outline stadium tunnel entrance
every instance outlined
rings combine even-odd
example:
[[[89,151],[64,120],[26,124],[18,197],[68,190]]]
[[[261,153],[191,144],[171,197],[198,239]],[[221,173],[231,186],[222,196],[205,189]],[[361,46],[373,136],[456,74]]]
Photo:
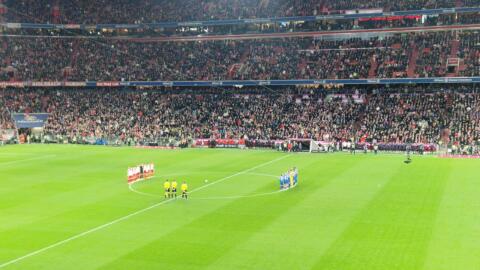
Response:
[[[18,143],[23,144],[23,143],[44,142],[44,127],[48,118],[49,114],[47,113],[12,113],[12,118],[14,121],[16,129]]]

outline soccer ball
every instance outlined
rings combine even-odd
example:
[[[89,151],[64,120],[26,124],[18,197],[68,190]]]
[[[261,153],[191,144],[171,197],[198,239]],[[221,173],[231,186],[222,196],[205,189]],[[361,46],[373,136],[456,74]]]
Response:
[[[203,181],[206,183],[208,183],[208,180],[206,179]]]

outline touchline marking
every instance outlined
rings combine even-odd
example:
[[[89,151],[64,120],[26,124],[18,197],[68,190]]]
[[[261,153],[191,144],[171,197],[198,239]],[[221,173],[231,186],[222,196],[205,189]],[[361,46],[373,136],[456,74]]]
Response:
[[[8,152],[0,152],[0,156],[4,156],[2,155],[9,156],[33,156],[37,154],[34,153],[18,153],[12,152],[14,153]]]
[[[26,159],[16,160],[5,162],[0,162],[0,167],[6,165],[14,164],[19,163],[21,163],[29,161],[43,159],[47,158],[56,157],[56,155],[46,155],[42,156],[36,157]]]
[[[23,260],[59,246],[87,235],[120,222],[148,211],[176,199],[172,198],[155,204],[122,217],[109,222],[91,229],[58,242],[27,254],[12,260],[8,261],[4,263],[0,264],[0,269]],[[220,179],[209,184],[200,187],[191,191],[190,193],[202,190],[212,185],[223,182],[231,178],[236,176],[262,167],[286,158],[291,155],[286,155],[281,157],[261,164],[251,168],[234,174]]]

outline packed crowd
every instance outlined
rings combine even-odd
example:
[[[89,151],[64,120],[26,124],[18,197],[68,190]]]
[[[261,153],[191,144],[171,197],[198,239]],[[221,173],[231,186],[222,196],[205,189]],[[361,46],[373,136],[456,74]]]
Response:
[[[335,39],[296,38],[284,39],[240,40],[189,42],[143,42],[127,40],[101,39],[69,39],[47,38],[26,38],[4,37],[0,38],[0,81],[18,80],[51,81],[83,81],[87,80],[100,81],[206,80],[245,79],[339,79],[362,78],[421,77],[472,75],[480,75],[478,32],[430,32],[395,35],[382,37]],[[453,57],[460,58],[461,65],[452,71],[447,72],[447,60]]]
[[[310,21],[298,21],[270,23],[266,22],[261,23],[233,24],[218,25],[188,26],[182,25],[177,27],[167,28],[153,27],[155,28],[143,27],[126,31],[123,28],[115,31],[101,31],[88,28],[84,29],[61,29],[35,28],[31,29],[10,27],[0,28],[5,33],[11,35],[38,36],[65,37],[81,36],[88,37],[145,37],[149,38],[175,36],[217,35],[245,34],[258,33],[278,33],[301,32],[332,31],[403,28],[441,26],[476,24],[480,24],[480,12],[470,12],[468,13],[457,13],[443,14],[436,16],[421,17],[421,15],[409,16],[393,16],[353,19],[320,20]],[[0,15],[0,23],[3,18]]]
[[[461,24],[476,24],[480,23],[480,18],[479,13],[461,13],[457,14],[445,14],[423,18],[419,16],[389,17],[365,18],[357,20],[322,20],[293,24],[281,25],[277,27],[274,27],[276,32],[285,31],[335,31],[359,29],[373,29],[396,28],[416,27],[435,26],[441,26]],[[262,29],[254,29],[260,32],[265,32],[272,29],[267,28],[266,31],[263,26]],[[209,32],[221,32],[222,29],[214,29]],[[239,30],[246,30],[240,28]]]
[[[460,75],[465,76],[480,76],[480,35],[471,33],[465,33],[463,37],[459,42],[460,43],[458,55],[462,62],[459,64],[464,64],[460,71]]]
[[[46,112],[51,113],[45,128],[45,134],[61,135],[69,139],[89,137],[102,138],[124,142],[143,143],[157,141],[163,138],[189,139],[196,138],[225,138],[269,140],[296,138],[311,138],[324,141],[352,140],[397,143],[455,143],[468,144],[480,142],[480,90],[475,86],[449,88],[445,86],[434,86],[435,91],[429,93],[422,87],[397,88],[389,90],[385,88],[343,91],[341,95],[334,92],[309,89],[276,89],[269,92],[265,89],[229,90],[208,89],[147,91],[107,89],[53,90],[5,90],[0,92],[0,104],[10,112]],[[13,127],[5,111],[0,122],[2,128]]]
[[[46,1],[30,0],[1,0],[0,4],[5,5],[6,14],[4,14],[5,20],[10,22],[61,23],[136,23],[168,21],[184,21],[247,18],[262,18],[286,16],[316,15],[330,13],[338,13],[346,10],[379,8],[386,11],[443,8],[448,8],[460,6],[479,6],[478,0],[402,0],[398,1],[382,0],[289,0],[178,0],[174,1],[166,0],[143,0],[139,1],[125,0],[81,0],[59,1],[50,0]]]
[[[0,101],[0,130],[10,129],[14,128],[13,122],[12,122],[10,113],[7,105],[5,104],[6,100],[3,98],[1,98]]]
[[[422,77],[441,77],[446,75],[446,62],[450,55],[452,48],[452,40],[456,37],[453,35],[439,35],[428,33],[423,33],[416,36],[414,43],[412,43],[412,47],[416,49],[419,54],[416,63],[416,68],[415,73]]]

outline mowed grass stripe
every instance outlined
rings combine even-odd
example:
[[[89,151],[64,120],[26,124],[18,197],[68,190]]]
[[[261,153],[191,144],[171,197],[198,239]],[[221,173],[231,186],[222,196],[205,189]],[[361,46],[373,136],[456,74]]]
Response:
[[[278,189],[278,180],[252,175],[239,175],[193,194],[191,200],[168,203],[116,224],[61,245],[9,266],[4,269],[156,269],[330,269],[479,269],[480,235],[478,161],[415,157],[412,165],[403,164],[404,156],[394,155],[333,154],[325,155],[294,154],[288,158],[258,169],[253,172],[278,175],[294,165],[300,168],[301,184],[294,190],[270,196],[232,200],[194,200],[195,195],[204,198],[226,195],[259,193]],[[155,162],[159,174],[186,173],[186,177],[177,177],[178,181],[188,180],[192,189],[204,185],[203,179],[214,180],[277,158],[284,154],[268,151],[248,151],[209,149],[193,149],[173,151],[143,149],[58,145],[30,145],[0,148],[0,152],[11,154],[17,159],[46,155],[58,155],[49,162],[32,162],[25,166],[7,166],[0,173],[0,263],[4,262],[114,219],[155,204],[162,199],[140,196],[128,190],[125,180],[125,167],[151,161]],[[162,193],[162,178],[142,184],[142,190]]]
[[[123,166],[118,166],[115,161],[105,166],[97,165],[102,159],[112,160],[113,153],[105,149],[101,152],[97,151],[92,151],[88,148],[79,155],[71,155],[67,153],[59,154],[56,159],[48,161],[48,166],[42,163],[33,165],[27,170],[18,167],[16,171],[23,171],[6,177],[2,182],[2,186],[9,185],[13,187],[23,183],[15,192],[11,191],[0,198],[0,209],[2,209],[2,216],[0,216],[0,231],[10,228],[22,229],[18,226],[35,227],[35,222],[41,223],[45,222],[54,226],[58,217],[62,214],[76,209],[80,209],[84,206],[126,193]]]
[[[450,175],[451,169],[449,161],[429,159],[416,159],[412,165],[405,165],[403,169],[394,174],[389,182],[359,214],[351,223],[344,232],[317,262],[313,269],[366,269],[370,270],[379,269],[421,269],[427,252],[438,208],[443,196],[445,184]]]
[[[113,154],[106,149],[101,150],[88,147],[82,148],[75,148],[68,150],[60,147],[61,151],[54,147],[49,147],[54,154],[48,155],[47,152],[38,152],[33,150],[43,149],[35,144],[32,148],[32,153],[36,153],[35,161],[23,163],[18,161],[14,166],[0,167],[0,173],[5,176],[1,179],[2,191],[0,191],[0,195],[11,194],[17,192],[16,196],[22,196],[28,188],[38,185],[45,184],[53,184],[60,181],[67,186],[69,182],[63,181],[64,176],[76,176],[82,173],[94,170],[98,171],[101,167],[97,164],[91,166],[91,162],[101,160],[99,155],[103,155],[108,158],[108,153]],[[21,146],[16,146],[7,149],[19,150],[24,148]],[[92,177],[82,179],[84,185],[87,180],[97,179]],[[18,202],[23,202],[28,199],[32,196],[26,196]],[[0,196],[0,201],[1,199],[5,196]],[[48,156],[48,158],[43,157]]]
[[[88,158],[71,162],[74,166],[65,166],[54,161],[49,164],[56,169],[52,170],[45,169],[44,165],[37,167],[32,166],[29,170],[20,170],[24,172],[10,175],[12,179],[6,179],[2,182],[2,186],[9,184],[16,187],[18,184],[18,177],[23,177],[32,183],[28,188],[24,187],[17,192],[10,192],[8,195],[16,202],[11,212],[24,216],[29,213],[22,212],[22,209],[31,210],[43,215],[46,213],[38,207],[45,205],[49,213],[54,212],[52,208],[58,206],[63,207],[65,203],[74,203],[83,204],[89,196],[95,199],[100,199],[104,195],[102,190],[110,191],[113,180],[116,187],[120,187],[127,192],[125,188],[124,171],[127,165],[112,168],[112,165],[107,166],[99,166],[98,162],[103,158],[112,159],[109,157],[96,155],[97,160]],[[1,201],[2,208],[8,206],[8,196],[2,196]],[[44,182],[38,178],[41,173],[47,174]],[[83,200],[68,200],[68,197],[75,197],[75,194]],[[5,210],[2,216],[6,219],[13,220],[6,216]],[[176,163],[182,165],[182,160],[178,158]],[[186,159],[189,162],[196,162],[190,157]],[[166,163],[164,160],[159,161],[162,165]],[[108,148],[104,153],[111,153]]]
[[[98,269],[102,264],[109,265],[113,261],[128,254],[137,248],[147,245],[156,239],[162,238],[166,235],[178,235],[177,229],[185,224],[190,223],[199,218],[199,216],[205,215],[231,202],[230,200],[220,201],[214,204],[208,204],[208,207],[203,207],[208,203],[200,203],[194,200],[188,201],[179,200],[174,202],[166,204],[160,207],[142,215],[118,224],[116,226],[95,234],[75,241],[63,246],[40,255],[14,267],[12,269],[24,267],[35,268],[39,268],[44,267],[48,264],[55,265],[48,269],[64,269],[73,263],[82,269]],[[154,267],[156,263],[152,263],[152,258],[145,254],[136,266],[143,264],[148,268]],[[154,248],[169,247],[170,243],[161,243],[161,246]],[[169,253],[176,258],[180,255],[170,252]],[[126,265],[121,265],[116,268],[125,269]],[[65,260],[62,256],[66,256],[70,259]]]
[[[480,179],[478,173],[479,162],[475,160],[455,160],[454,165],[446,186],[445,194],[441,202],[426,260],[424,269],[429,270],[448,270],[452,269],[473,270],[480,269],[480,195]]]
[[[209,269],[225,269],[234,262],[239,269],[310,269],[320,256],[338,237],[354,218],[379,190],[378,186],[388,182],[390,174],[394,174],[396,164],[389,160],[381,160],[380,164],[385,165],[379,170],[372,170],[365,173],[365,169],[372,162],[371,157],[359,156],[354,159],[349,156],[334,159],[330,158],[319,160],[304,167],[302,171],[307,172],[301,186],[301,196],[305,196],[304,200],[292,208],[288,209],[274,222],[256,233],[252,238],[220,257]]]
[[[248,167],[259,160],[263,161],[272,159],[272,155],[271,153],[264,155],[259,155],[259,153],[247,152],[235,152],[237,156],[237,159],[241,158],[235,162],[237,165],[244,166],[248,163]],[[223,160],[223,162],[231,162],[235,155],[229,154],[228,153],[229,158],[220,158],[216,160]],[[107,216],[107,220],[110,215],[108,214],[110,213],[105,213],[105,215],[92,215],[92,219],[94,220],[100,218]],[[72,226],[72,224],[71,223],[69,227],[71,231],[75,230],[78,231],[78,226]],[[280,157],[283,155],[274,154],[273,157],[276,158]],[[54,235],[50,235],[49,239],[51,240],[58,237],[54,237]],[[110,209],[116,209],[114,205],[109,205]],[[53,229],[51,233],[55,233],[57,234],[62,232],[57,232]],[[130,200],[132,196],[133,195],[135,195],[129,193],[128,196]],[[136,195],[135,200],[138,201],[143,201],[137,197]],[[246,157],[250,155],[250,158],[242,159],[242,157]],[[209,162],[215,165],[217,165],[217,162]],[[111,211],[115,214],[118,214],[117,211]],[[195,182],[191,184],[195,187]],[[89,209],[85,209],[87,214]],[[251,157],[251,156],[255,154],[254,158]],[[196,185],[198,188],[199,184],[200,183],[196,183],[198,185]],[[116,205],[120,207],[124,205]],[[125,200],[125,202],[130,202],[127,200]],[[215,153],[211,153],[214,155],[215,157]],[[60,217],[56,217],[60,219],[62,218]],[[126,189],[126,185],[125,183],[125,187]],[[132,204],[135,205],[135,203]],[[224,155],[226,154],[225,152]],[[79,224],[74,224],[77,225]]]
[[[3,208],[7,204],[2,201],[11,196],[17,196],[17,202],[16,207],[21,207],[21,204],[31,203],[38,204],[42,200],[47,199],[51,196],[62,196],[62,191],[71,192],[75,192],[75,188],[86,189],[90,187],[104,184],[125,187],[126,171],[126,167],[149,161],[154,161],[157,165],[160,174],[166,170],[175,171],[180,169],[185,166],[192,166],[200,159],[204,159],[204,155],[200,155],[189,152],[184,155],[180,152],[176,152],[176,158],[171,158],[170,155],[152,155],[152,152],[148,153],[140,152],[117,153],[118,148],[103,148],[103,152],[95,151],[90,152],[90,148],[86,148],[86,151],[82,149],[82,155],[72,155],[68,153],[59,154],[56,159],[48,161],[48,167],[44,164],[33,164],[26,170],[19,168],[15,168],[15,173],[12,172],[2,184],[4,186],[10,186],[12,190],[9,190],[8,194],[0,199]],[[230,159],[235,160],[235,155],[230,155],[224,158],[214,159],[226,162]],[[213,158],[221,153],[212,153]],[[23,171],[20,175],[17,171]],[[14,191],[18,190],[17,195]],[[55,168],[54,170],[48,168]]]
[[[175,201],[151,210],[128,220],[126,220],[98,233],[90,235],[54,249],[30,259],[17,265],[12,265],[12,269],[22,269],[22,267],[36,268],[49,267],[49,269],[64,269],[70,266],[72,263],[81,269],[93,269],[103,262],[107,262],[112,259],[112,256],[118,252],[129,252],[144,241],[149,242],[158,234],[163,235],[179,227],[179,223],[187,222],[194,219],[204,212],[209,212],[216,208],[208,207],[204,208],[198,203],[191,201]],[[284,159],[286,160],[284,155],[279,155],[274,153],[273,157]],[[182,208],[190,214],[188,215],[181,211],[175,210],[179,207]],[[229,201],[218,204],[211,204],[220,207]],[[274,163],[281,162],[284,160],[279,160]],[[287,166],[286,163],[281,167]],[[69,259],[65,260],[66,255]]]
[[[120,257],[111,263],[105,265],[101,269],[112,269],[124,267],[134,269],[148,266],[160,269],[203,269],[209,267],[230,250],[247,241],[260,230],[268,226],[277,219],[281,217],[285,211],[294,207],[305,199],[302,192],[295,189],[290,191],[272,196],[252,198],[243,198],[214,202],[192,201],[202,214],[190,222],[177,227],[171,232],[149,242],[126,255]],[[272,171],[277,171],[296,163],[296,156],[267,167]],[[269,183],[265,183],[251,193],[258,193],[264,191],[266,186],[273,186]],[[247,186],[251,177],[245,175],[235,183],[244,182]],[[192,213],[183,205],[179,210],[187,217]],[[302,185],[296,189],[303,189]],[[276,183],[275,178],[271,181]],[[215,196],[216,192],[210,195]],[[181,260],[177,259],[181,256]]]
[[[22,157],[21,159],[11,159],[0,162],[0,169],[13,165],[28,166],[29,164],[27,163],[39,160],[43,160],[44,161],[51,158],[55,158],[57,156],[55,155],[39,155],[41,156],[26,158]]]
[[[11,191],[0,198],[0,209],[3,209],[3,214],[0,218],[0,231],[6,227],[15,227],[27,222],[31,223],[38,219],[44,220],[50,217],[55,217],[74,208],[81,210],[82,207],[118,194],[128,193],[125,183],[125,168],[130,164],[138,164],[154,157],[145,157],[145,153],[133,155],[129,153],[126,158],[117,158],[116,148],[113,153],[108,149],[99,153],[97,149],[88,155],[83,150],[82,159],[73,159],[79,155],[70,155],[66,153],[58,156],[57,160],[49,161],[49,165],[56,170],[45,169],[45,164],[36,164],[21,174],[13,174],[2,182],[2,186],[9,185],[15,187],[20,182],[29,183],[28,186],[24,185],[15,192]],[[176,158],[155,158],[156,163],[160,174],[163,170],[180,171],[185,167],[195,167],[195,163],[204,158],[204,154],[190,153],[182,157],[184,153],[178,152]],[[211,163],[218,166],[218,161],[235,163],[236,155],[228,155],[224,157],[226,153],[212,152],[210,156],[214,158]],[[102,159],[113,161],[105,165],[100,165]],[[71,200],[76,197],[82,200]],[[20,167],[16,171],[23,171]],[[91,149],[87,148],[87,153]],[[215,158],[219,155],[223,157]]]

